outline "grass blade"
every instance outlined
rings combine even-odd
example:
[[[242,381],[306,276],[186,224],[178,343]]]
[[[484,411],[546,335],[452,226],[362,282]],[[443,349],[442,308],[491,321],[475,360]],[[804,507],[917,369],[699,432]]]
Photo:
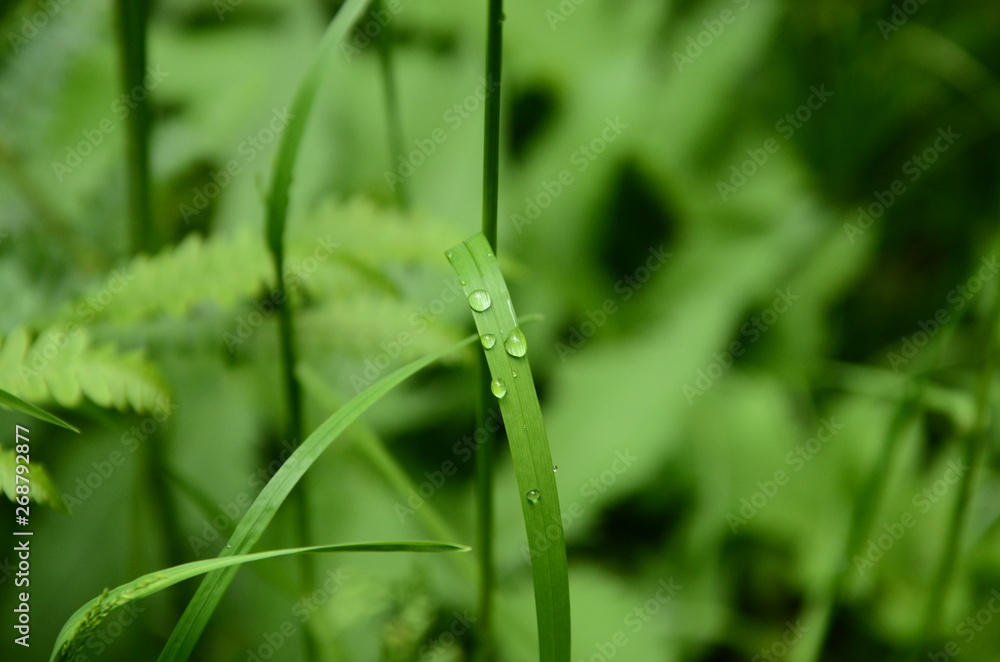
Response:
[[[4,390],[0,389],[0,404],[9,408],[33,417],[53,424],[75,432],[80,433],[79,429],[58,417],[34,405],[23,400]]]
[[[448,257],[463,283],[484,348],[492,379],[491,389],[498,398],[509,441],[530,550],[539,636],[540,662],[567,662],[570,658],[570,606],[565,542],[555,475],[546,433],[527,355],[527,341],[518,324],[510,296],[495,256],[486,237],[481,232],[447,252]]]
[[[413,542],[348,543],[275,550],[195,561],[145,575],[111,590],[106,590],[99,596],[87,602],[70,617],[58,635],[49,662],[75,659],[76,651],[112,611],[130,602],[156,593],[187,579],[213,571],[272,558],[311,553],[360,552],[437,552],[468,551],[468,547],[447,543],[417,541]]]
[[[230,547],[222,551],[221,557],[245,553],[256,543],[294,486],[326,448],[365,411],[395,387],[420,370],[447,354],[474,341],[476,337],[470,337],[449,348],[417,360],[386,376],[352,399],[324,422],[297,448],[266,485],[238,524],[229,542]],[[188,659],[200,635],[223,594],[237,572],[238,567],[228,567],[208,573],[189,604],[158,659],[162,662],[180,662]]]

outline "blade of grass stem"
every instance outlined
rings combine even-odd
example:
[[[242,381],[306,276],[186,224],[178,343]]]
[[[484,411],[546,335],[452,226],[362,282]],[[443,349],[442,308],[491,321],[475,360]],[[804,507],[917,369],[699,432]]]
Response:
[[[472,336],[445,350],[415,361],[386,376],[352,399],[324,422],[296,449],[265,486],[240,521],[229,541],[229,546],[220,553],[221,557],[245,553],[256,543],[296,484],[325,449],[365,411],[398,385],[423,368],[433,363],[448,353],[467,345],[476,339]],[[181,662],[189,658],[200,635],[223,594],[235,576],[237,568],[233,567],[211,572],[205,577],[174,630],[159,658],[160,662]]]
[[[565,542],[556,480],[546,433],[527,355],[527,340],[519,326],[510,296],[494,253],[486,237],[480,233],[450,250],[447,255],[462,281],[484,349],[492,380],[493,407],[499,403],[508,437],[527,535],[533,578],[541,662],[567,662],[570,658],[570,606]]]
[[[346,543],[274,550],[195,561],[147,574],[111,590],[106,590],[99,596],[87,602],[71,615],[57,637],[50,658],[51,662],[77,659],[73,647],[79,647],[111,612],[131,602],[154,594],[185,580],[214,571],[259,561],[287,556],[317,553],[378,552],[445,552],[468,551],[468,547],[451,543],[414,541],[409,542]]]
[[[156,249],[152,220],[150,196],[150,140],[151,118],[149,107],[149,93],[138,95],[135,91],[144,89],[147,64],[147,32],[149,13],[149,0],[117,0],[117,26],[119,39],[120,61],[123,89],[130,99],[131,110],[127,117],[127,143],[132,253],[152,252]]]
[[[6,391],[0,389],[0,404],[14,410],[43,421],[59,426],[77,433],[81,433],[79,429],[60,418],[32,404],[21,399]]]
[[[949,522],[944,549],[936,576],[927,599],[925,620],[921,630],[922,638],[913,654],[913,659],[917,660],[923,657],[921,646],[933,644],[942,630],[942,617],[945,611],[953,578],[961,563],[962,547],[967,528],[976,481],[986,460],[989,445],[988,432],[993,389],[998,362],[997,332],[1000,327],[1000,290],[995,290],[993,303],[984,329],[985,359],[977,390],[977,412],[975,422],[965,435],[963,452],[965,465],[967,469],[960,479],[958,496]]]
[[[295,366],[298,360],[294,320],[289,298],[284,263],[284,239],[291,185],[295,163],[308,120],[324,73],[334,50],[343,40],[352,25],[359,19],[372,0],[348,0],[338,11],[328,27],[300,85],[296,91],[292,104],[290,121],[280,139],[270,189],[267,196],[265,229],[268,248],[275,271],[278,290],[272,298],[276,303],[278,319],[278,333],[279,353],[288,419],[288,435],[296,446],[303,437],[301,389],[295,375]],[[295,494],[298,543],[305,545],[311,539],[308,491],[302,487]],[[315,573],[309,558],[301,557],[300,567],[304,591],[314,583]],[[317,646],[311,628],[306,628],[306,650],[308,659],[315,659]]]
[[[377,38],[377,43],[386,112],[386,123],[389,147],[389,168],[395,167],[395,159],[404,152],[402,120],[396,82],[394,53],[395,43],[393,26],[391,19],[383,27]],[[399,207],[408,210],[410,202],[406,182],[402,180],[396,183],[393,190]],[[376,11],[384,11],[386,0],[375,0]]]
[[[491,408],[495,406],[486,377],[490,372],[486,357],[481,355],[478,364],[477,376],[480,394],[476,410],[477,424],[487,431],[487,437],[476,454],[477,516],[477,551],[480,568],[478,639],[476,659],[480,662],[488,662],[494,658],[493,619],[493,599],[495,580],[493,545],[493,477],[496,449],[499,437],[498,431],[493,431],[486,425]],[[504,7],[503,0],[488,0],[487,14],[486,85],[484,128],[482,232],[494,255],[498,249],[498,217],[502,63]]]

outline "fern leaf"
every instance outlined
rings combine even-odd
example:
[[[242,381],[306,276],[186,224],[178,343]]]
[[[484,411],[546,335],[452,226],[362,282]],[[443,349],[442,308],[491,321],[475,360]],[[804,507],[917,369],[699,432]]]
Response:
[[[31,462],[29,475],[30,489],[29,494],[30,500],[41,505],[48,504],[61,511],[65,512],[67,508],[49,475],[42,464],[35,462]],[[15,488],[16,453],[11,449],[0,448],[0,490],[10,501],[14,502],[17,496]]]
[[[259,292],[262,284],[273,279],[262,240],[247,230],[231,236],[215,236],[205,239],[197,235],[189,235],[183,242],[152,257],[140,255],[122,269],[113,271],[99,287],[82,297],[68,313],[73,319],[84,324],[100,319],[123,323],[133,322],[160,313],[185,316],[193,307],[206,302],[213,302],[224,308],[229,308]]]
[[[0,338],[0,388],[28,401],[37,402],[52,400],[64,407],[75,408],[86,397],[99,406],[124,410],[128,408],[141,412],[162,408],[169,398],[156,370],[137,352],[120,354],[110,345],[93,347],[84,329],[77,328],[73,334],[54,329],[43,332],[31,343],[26,329],[17,328],[5,338]]]

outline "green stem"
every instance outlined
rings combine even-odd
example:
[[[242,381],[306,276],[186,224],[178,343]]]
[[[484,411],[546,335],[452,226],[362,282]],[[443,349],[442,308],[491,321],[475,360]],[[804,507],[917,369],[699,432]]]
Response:
[[[488,386],[490,374],[485,355],[480,353],[477,374],[480,386],[477,416],[479,427],[487,433],[487,438],[478,450],[476,458],[477,555],[480,571],[477,642],[477,659],[481,662],[492,660],[495,654],[492,628],[495,575],[493,547],[493,471],[499,434],[491,432],[485,423],[495,400]],[[498,249],[498,218],[501,90],[504,10],[502,0],[488,0],[487,23],[486,84],[484,146],[482,231],[495,253]]]
[[[396,157],[404,153],[402,121],[396,83],[394,53],[394,38],[391,20],[383,28],[377,42],[386,108],[386,116],[390,155],[389,167],[393,169]],[[402,209],[408,209],[410,202],[408,191],[405,181],[399,181],[394,189],[397,203]],[[379,0],[375,3],[376,9],[384,9],[385,0]]]
[[[919,659],[922,654],[920,647],[935,643],[936,635],[942,631],[941,622],[949,596],[952,579],[960,565],[963,539],[967,528],[976,481],[986,459],[988,447],[988,430],[994,379],[998,363],[996,335],[1000,324],[1000,289],[994,293],[994,302],[985,325],[984,341],[986,358],[977,391],[977,416],[965,439],[964,460],[967,470],[961,479],[958,496],[945,539],[945,548],[937,574],[928,598],[922,636],[914,653],[914,660]]]
[[[281,369],[288,419],[288,430],[294,449],[303,439],[303,415],[301,387],[295,373],[297,354],[294,320],[285,277],[283,250],[276,250],[271,252],[278,280],[278,291],[273,298],[276,303],[279,330],[278,337]],[[306,476],[303,476],[293,495],[296,524],[297,546],[308,546],[312,538]],[[298,560],[301,577],[303,594],[310,592],[317,582],[314,561],[307,555],[299,555]],[[307,626],[303,635],[307,660],[319,660],[318,642],[312,629]]]
[[[150,198],[150,131],[149,92],[143,87],[147,63],[147,32],[149,13],[149,0],[117,0],[117,24],[119,35],[122,80],[124,92],[129,98],[130,111],[127,117],[127,140],[131,239],[132,253],[151,252],[155,249]],[[145,90],[144,94],[135,94],[140,90]]]

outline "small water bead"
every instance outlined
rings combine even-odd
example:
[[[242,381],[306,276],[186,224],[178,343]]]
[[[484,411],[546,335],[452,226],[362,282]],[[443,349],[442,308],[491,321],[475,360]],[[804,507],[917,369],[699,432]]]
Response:
[[[533,504],[539,502],[541,496],[540,491],[536,489],[533,489],[528,492],[526,496],[528,501]]]
[[[446,252],[446,256],[449,261],[452,261],[453,257],[453,254],[450,250]]]
[[[510,333],[504,343],[504,346],[508,354],[515,357],[524,357],[527,351],[527,341],[523,332],[516,326]]]
[[[485,334],[481,336],[481,340],[482,346],[486,349],[490,349],[495,346],[496,341],[496,337],[492,334]]]
[[[469,304],[472,309],[478,312],[482,312],[490,308],[492,302],[489,293],[483,290],[475,290],[468,295]]]
[[[557,473],[558,471],[558,467],[557,465],[553,465],[552,471],[554,472],[552,473]]]
[[[495,378],[491,384],[491,391],[498,399],[502,399],[507,393],[507,388],[503,381]]]

